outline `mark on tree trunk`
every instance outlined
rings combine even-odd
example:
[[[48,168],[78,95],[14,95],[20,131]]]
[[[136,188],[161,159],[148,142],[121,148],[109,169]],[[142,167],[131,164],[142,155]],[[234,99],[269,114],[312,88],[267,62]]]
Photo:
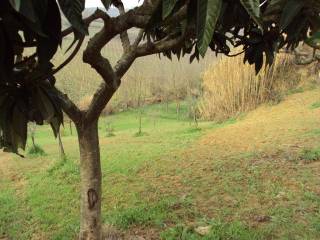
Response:
[[[98,200],[98,196],[95,190],[91,188],[92,189],[89,189],[87,193],[88,197],[88,201],[89,209],[93,209],[95,206]]]

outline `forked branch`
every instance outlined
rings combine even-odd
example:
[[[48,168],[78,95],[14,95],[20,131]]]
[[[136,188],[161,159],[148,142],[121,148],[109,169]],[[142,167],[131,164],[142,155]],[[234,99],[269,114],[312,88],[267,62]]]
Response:
[[[175,48],[176,47],[177,47],[184,42],[185,36],[181,36],[171,39],[165,39],[152,43],[154,42],[149,42],[145,43],[137,48],[136,53],[136,57],[140,57],[155,54],[165,52]]]
[[[148,42],[141,45],[139,45],[143,37],[144,30],[146,29],[153,14],[157,9],[159,0],[145,0],[143,5],[134,9],[125,12],[121,0],[117,6],[120,12],[120,16],[113,18],[101,17],[104,21],[104,26],[89,42],[84,52],[83,57],[84,62],[90,64],[103,79],[103,83],[99,87],[94,95],[89,107],[84,116],[84,122],[90,122],[97,119],[120,85],[123,76],[131,66],[137,57],[139,57],[164,52],[172,49],[180,45],[184,40],[184,36],[177,37],[172,39],[166,39],[153,43]],[[101,55],[102,48],[106,45],[118,34],[121,36],[121,41],[124,49],[124,53],[117,63],[113,69],[109,60]],[[138,28],[142,29],[131,46],[127,32],[127,30],[132,28]],[[185,18],[187,13],[186,8],[182,8],[178,13],[171,18],[175,20]]]
[[[128,34],[128,32],[126,31],[122,31],[124,32],[120,33],[120,37],[124,52],[128,52],[130,47],[130,40]],[[124,15],[125,13],[125,9],[123,4],[121,0],[117,0],[115,4],[116,7],[118,8],[120,15]]]

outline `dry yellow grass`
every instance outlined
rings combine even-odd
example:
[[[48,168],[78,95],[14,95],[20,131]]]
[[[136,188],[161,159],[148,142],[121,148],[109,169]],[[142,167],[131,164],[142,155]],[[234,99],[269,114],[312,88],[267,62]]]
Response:
[[[302,144],[300,137],[306,133],[319,128],[320,124],[320,109],[310,109],[313,103],[319,101],[320,97],[318,88],[316,90],[308,92],[295,94],[290,96],[280,104],[273,106],[264,105],[253,111],[247,114],[244,120],[232,125],[216,130],[202,139],[200,145],[207,146],[216,146],[226,156],[243,152],[271,152],[275,151],[279,148],[295,148],[297,145]],[[305,138],[302,145],[308,145],[313,142],[307,143]]]
[[[297,84],[301,79],[295,74],[289,74],[292,67],[292,60],[290,56],[284,55],[278,55],[273,66],[265,68],[256,76],[254,66],[247,64],[243,64],[243,57],[229,58],[226,57],[217,63],[210,66],[204,74],[203,79],[204,95],[202,100],[199,105],[200,113],[203,118],[206,119],[221,121],[256,108],[261,103],[271,100],[278,101],[280,93]]]

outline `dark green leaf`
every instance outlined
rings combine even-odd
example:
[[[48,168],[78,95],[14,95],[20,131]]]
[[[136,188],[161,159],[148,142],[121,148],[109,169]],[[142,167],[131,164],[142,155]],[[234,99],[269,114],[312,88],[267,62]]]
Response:
[[[264,17],[270,18],[272,16],[277,16],[282,11],[287,0],[270,0],[270,2],[268,4],[267,8],[264,13]]]
[[[222,5],[222,0],[199,0],[198,3],[198,7],[197,12],[198,10],[197,29],[197,34],[198,42],[197,47],[201,56],[204,56],[207,50],[212,38],[217,21],[219,17]]]
[[[163,0],[162,3],[162,18],[164,19],[168,17],[172,12],[172,11],[174,8],[177,2],[177,0]]]
[[[312,36],[305,40],[306,44],[307,44],[313,48],[320,49],[320,31],[317,32],[312,35]]]
[[[285,29],[300,12],[304,5],[304,2],[300,0],[289,0],[286,4],[283,10],[280,21],[280,28],[281,30]]]
[[[14,136],[13,137],[14,141],[14,145],[16,145],[16,148],[21,148],[24,150],[25,148],[27,136],[27,126],[28,120],[26,116],[26,112],[27,110],[25,104],[21,102],[15,106],[12,115],[12,127]]]
[[[21,0],[9,0],[10,3],[15,10],[19,11],[21,4]]]
[[[240,0],[241,3],[248,13],[257,24],[262,28],[262,22],[260,14],[260,0]]]
[[[10,82],[10,71],[12,70],[14,63],[14,50],[12,44],[12,43],[6,33],[7,33],[6,29],[2,22],[0,22],[0,83],[9,82]]]
[[[87,28],[84,23],[82,17],[82,13],[85,7],[85,1],[83,0],[58,0],[61,9],[64,14],[73,27],[79,32],[84,35],[88,34]]]
[[[55,137],[57,137],[60,127],[63,123],[63,113],[58,103],[58,100],[54,94],[51,90],[45,87],[42,87],[41,89],[43,93],[50,101],[53,107],[54,111],[54,116],[49,120],[48,121],[50,124],[54,133]]]
[[[25,1],[19,0],[10,0],[10,2],[14,9],[21,15],[26,18],[25,24],[32,30],[39,35],[46,37],[44,36],[46,36],[43,31],[42,26],[43,28],[43,21],[44,21],[47,14],[47,13],[51,11],[52,10],[48,11],[48,0],[27,0],[29,1],[23,0]]]
[[[25,17],[30,21],[34,23],[39,20],[38,19],[38,18],[35,11],[33,1],[31,0],[10,0],[10,2],[13,8],[18,12]],[[45,11],[46,13],[46,10]]]
[[[44,93],[42,89],[38,87],[36,90],[35,95],[35,103],[41,114],[44,120],[50,122],[50,121],[55,115],[55,110],[53,105],[52,104],[52,103],[45,93]]]
[[[57,4],[55,0],[48,0],[48,7],[51,9],[47,13],[42,23],[46,26],[45,33],[48,37],[44,37],[40,36],[37,37],[37,52],[39,64],[39,68],[41,72],[45,73],[50,70],[51,70],[52,66],[50,62],[52,58],[56,52],[61,41],[61,18],[59,9]]]

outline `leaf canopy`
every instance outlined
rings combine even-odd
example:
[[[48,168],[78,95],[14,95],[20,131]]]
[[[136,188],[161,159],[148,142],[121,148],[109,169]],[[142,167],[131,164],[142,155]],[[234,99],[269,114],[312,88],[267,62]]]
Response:
[[[5,151],[17,153],[19,148],[24,149],[26,144],[27,134],[27,126],[28,122],[33,121],[40,125],[47,121],[51,125],[54,133],[56,136],[62,123],[63,123],[63,115],[61,107],[57,98],[53,93],[55,78],[50,74],[54,68],[51,60],[56,52],[61,41],[61,19],[59,7],[56,0],[4,0],[0,2],[0,99],[0,147]],[[68,19],[78,35],[82,35],[87,33],[86,27],[82,19],[82,12],[84,8],[84,0],[59,0],[60,8]],[[27,57],[23,60],[24,49],[23,45],[36,47],[35,54]]]

